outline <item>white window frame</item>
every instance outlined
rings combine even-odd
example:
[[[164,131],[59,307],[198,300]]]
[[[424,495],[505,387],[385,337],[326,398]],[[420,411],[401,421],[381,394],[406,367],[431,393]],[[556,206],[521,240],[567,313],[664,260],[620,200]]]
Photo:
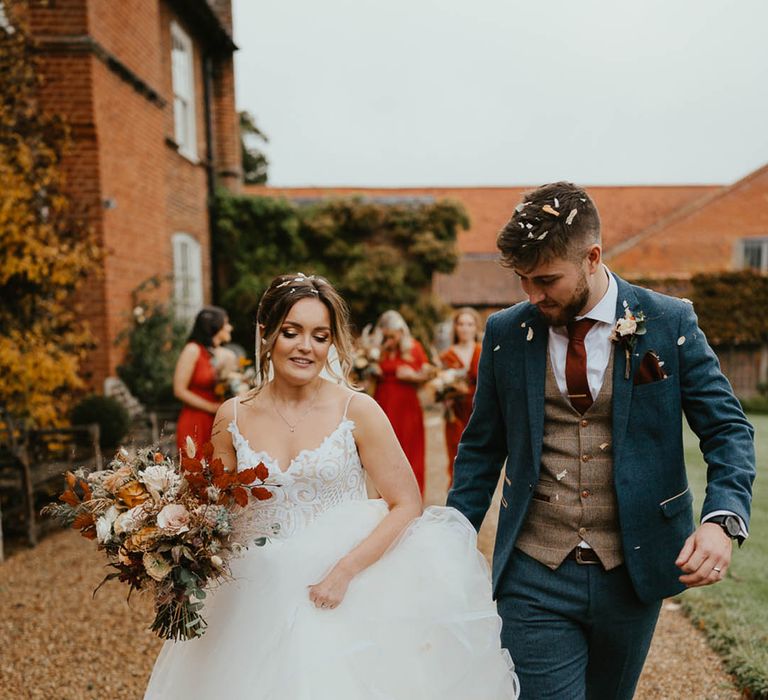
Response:
[[[191,39],[178,23],[172,21],[170,26],[171,40],[171,63],[173,98],[174,128],[174,139],[177,143],[179,152],[190,160],[197,161],[196,110],[195,94],[194,47]]]
[[[172,235],[173,258],[174,296],[174,308],[176,317],[181,320],[191,322],[203,305],[202,247],[198,240],[186,233],[179,232]]]
[[[768,273],[768,237],[743,238],[739,243],[740,263],[741,268],[746,269],[753,269],[763,273]],[[759,247],[760,255],[760,265],[757,267],[753,265],[749,264],[747,256],[747,246],[752,247]]]

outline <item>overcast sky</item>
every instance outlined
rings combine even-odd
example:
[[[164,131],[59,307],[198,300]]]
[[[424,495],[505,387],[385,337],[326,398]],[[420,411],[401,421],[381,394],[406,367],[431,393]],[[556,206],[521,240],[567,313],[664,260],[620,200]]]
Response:
[[[234,0],[238,108],[249,110],[269,137],[270,181],[274,185],[459,186],[535,184],[563,178],[586,184],[729,183],[768,162],[768,0],[320,0]]]

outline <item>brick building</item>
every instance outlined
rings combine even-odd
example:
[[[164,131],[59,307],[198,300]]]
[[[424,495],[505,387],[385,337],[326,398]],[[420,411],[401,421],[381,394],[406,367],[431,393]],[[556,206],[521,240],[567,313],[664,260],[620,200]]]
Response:
[[[41,91],[43,107],[64,115],[71,127],[75,147],[63,166],[76,207],[85,214],[105,252],[102,273],[89,280],[82,295],[84,310],[99,344],[86,367],[97,391],[105,378],[113,375],[122,355],[114,340],[127,325],[131,310],[131,291],[152,275],[173,277],[175,309],[184,317],[191,317],[211,296],[211,231],[207,197],[215,185],[237,190],[241,183],[238,118],[235,107],[231,0],[28,0],[28,27],[38,47],[45,84]]]
[[[508,219],[523,193],[533,187],[416,188],[280,188],[257,186],[245,186],[245,193],[307,201],[336,196],[361,196],[381,201],[406,200],[433,201],[447,199],[461,202],[470,217],[470,230],[459,232],[458,243],[460,263],[452,274],[436,274],[434,282],[434,292],[454,307],[468,305],[484,310],[497,309],[519,301],[524,296],[513,274],[499,266],[496,236]],[[600,186],[588,188],[601,214],[604,246],[607,253],[628,241],[634,240],[643,231],[677,211],[701,205],[721,191],[721,187],[697,186],[667,186],[611,187]]]

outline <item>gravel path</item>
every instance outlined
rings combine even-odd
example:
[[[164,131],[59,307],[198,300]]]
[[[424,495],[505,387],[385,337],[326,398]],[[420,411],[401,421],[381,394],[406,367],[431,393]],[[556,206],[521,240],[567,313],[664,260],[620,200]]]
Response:
[[[47,537],[33,550],[20,550],[0,565],[0,699],[103,700],[108,698],[139,700],[161,643],[146,629],[151,619],[150,601],[136,597],[126,604],[124,586],[110,581],[92,598],[92,592],[106,572],[102,555],[88,542],[70,530]],[[676,603],[666,602],[637,695],[638,700],[685,698],[712,700],[737,700],[740,696],[724,672],[717,656],[708,648],[702,634],[684,617]],[[445,456],[439,419],[428,418],[429,465],[427,503],[444,504],[447,477],[444,472]],[[481,533],[481,547],[487,555],[491,550],[495,523],[490,515]]]

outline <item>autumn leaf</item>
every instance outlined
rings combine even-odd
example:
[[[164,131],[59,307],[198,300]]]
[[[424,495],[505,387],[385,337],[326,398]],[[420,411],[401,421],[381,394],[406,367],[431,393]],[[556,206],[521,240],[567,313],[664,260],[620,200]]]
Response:
[[[209,441],[202,445],[201,449],[201,453],[202,459],[206,461],[210,461],[213,455],[214,449],[212,443]]]
[[[181,460],[181,465],[182,469],[188,472],[202,472],[203,468],[203,465],[201,461],[195,458],[192,458],[185,456],[182,453]]]
[[[59,496],[59,500],[73,507],[75,507],[81,504],[80,500],[72,490],[67,489]]]
[[[238,487],[233,490],[232,494],[234,499],[236,503],[242,507],[246,507],[248,503],[248,492],[244,488]]]
[[[237,478],[240,484],[249,484],[256,480],[258,477],[256,468],[248,468],[237,473]]]
[[[260,486],[250,489],[253,496],[259,500],[268,500],[272,498],[273,494],[266,488]]]
[[[263,482],[267,479],[269,475],[269,471],[267,467],[261,462],[256,468],[256,476],[259,480]]]

